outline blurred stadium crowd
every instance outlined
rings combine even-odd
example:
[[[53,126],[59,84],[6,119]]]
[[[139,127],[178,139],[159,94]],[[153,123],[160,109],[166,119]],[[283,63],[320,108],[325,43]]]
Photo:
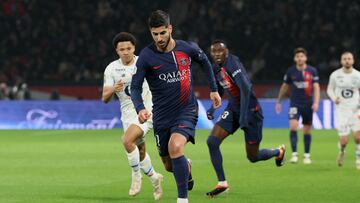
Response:
[[[359,54],[360,33],[357,24],[360,20],[360,2],[355,0],[319,0],[315,1],[307,0],[218,0],[214,1],[202,0],[197,1],[183,0],[130,1],[124,0],[101,0],[97,1],[75,0],[48,1],[42,0],[1,0],[0,5],[0,98],[10,97],[9,92],[16,96],[18,90],[27,90],[27,85],[49,85],[67,84],[76,85],[101,85],[104,70],[107,64],[116,58],[111,42],[114,35],[120,31],[131,31],[138,39],[137,51],[152,41],[146,25],[148,14],[155,9],[163,9],[169,11],[171,15],[175,38],[196,41],[206,52],[211,41],[217,38],[225,39],[233,53],[240,56],[254,83],[280,83],[284,72],[292,63],[293,49],[298,46],[304,46],[309,52],[310,63],[318,68],[322,84],[326,82],[330,72],[339,67],[339,56],[345,49]],[[196,85],[202,85],[203,79],[194,79]],[[195,77],[203,77],[199,71],[194,72]]]

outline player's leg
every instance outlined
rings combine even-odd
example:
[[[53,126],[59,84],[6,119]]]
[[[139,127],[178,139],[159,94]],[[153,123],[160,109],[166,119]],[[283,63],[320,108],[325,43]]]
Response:
[[[311,164],[310,154],[311,140],[312,140],[311,133],[312,122],[313,112],[311,106],[306,106],[308,107],[303,107],[300,111],[301,115],[303,119],[303,132],[304,138],[303,136],[304,148],[304,156],[303,163],[306,164]]]
[[[219,121],[214,127],[212,130],[211,135],[207,138],[207,143],[209,150],[211,161],[215,171],[218,179],[218,183],[216,187],[211,191],[210,191],[205,194],[209,197],[214,197],[224,193],[228,191],[229,187],[229,186],[225,178],[225,177],[222,160],[222,155],[220,150],[220,146],[222,142],[226,137],[230,135],[230,133],[220,126],[225,123],[221,121]]]
[[[138,194],[140,192],[141,188],[142,180],[142,176],[140,172],[140,151],[136,144],[137,140],[140,138],[142,138],[143,132],[139,127],[133,124],[128,125],[124,123],[125,134],[124,135],[122,140],[123,142],[124,147],[127,152],[127,156],[128,158],[129,164],[132,168],[132,181],[129,193],[130,196],[134,196]],[[144,146],[140,146],[143,147],[144,149]],[[144,145],[144,143],[141,144]]]
[[[289,110],[289,118],[290,136],[290,140],[292,152],[292,156],[290,160],[291,163],[297,163],[298,161],[298,156],[297,147],[298,137],[297,132],[298,126],[299,112],[297,107],[290,107]]]
[[[360,170],[360,130],[355,132],[354,133],[354,137],[356,145],[356,168]]]
[[[345,149],[347,145],[348,141],[348,135],[346,134],[341,134],[343,135],[338,134],[340,135],[339,137],[339,141],[338,145],[339,149],[339,153],[338,155],[337,162],[338,166],[343,166],[344,163]]]
[[[261,142],[262,138],[262,125],[263,125],[261,112],[253,112],[252,116],[249,119],[249,126],[245,128],[244,129],[245,138],[246,144],[246,151],[248,160],[253,163],[264,160],[267,160],[273,157],[276,157],[275,161],[277,166],[281,166],[284,164],[285,158],[285,145],[282,145],[278,148],[274,149],[259,149],[259,146]]]
[[[152,184],[153,188],[153,195],[155,200],[159,200],[162,196],[163,195],[163,191],[161,185],[163,178],[162,174],[156,172],[155,169],[152,164],[151,159],[148,153],[146,153],[145,136],[150,129],[152,128],[152,124],[148,122],[147,122],[143,124],[134,125],[134,127],[135,128],[140,128],[142,133],[141,138],[138,138],[136,143],[139,149],[140,153],[140,168],[146,176],[148,176]],[[131,129],[133,126],[130,126]]]
[[[178,194],[178,202],[187,202],[188,194],[188,190],[189,168],[188,161],[186,157],[184,155],[184,148],[188,140],[188,138],[184,135],[177,132],[173,132],[171,135],[168,145],[169,153],[171,160],[173,173],[177,184]]]

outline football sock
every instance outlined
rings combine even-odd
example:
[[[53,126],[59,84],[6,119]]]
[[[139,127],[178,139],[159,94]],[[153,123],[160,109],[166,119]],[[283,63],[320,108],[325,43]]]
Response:
[[[224,173],[222,155],[219,147],[222,141],[218,138],[212,135],[208,137],[207,142],[207,143],[209,150],[211,161],[217,175],[218,181],[223,181],[225,180],[225,176]]]
[[[147,152],[145,155],[145,157],[143,161],[140,161],[140,167],[142,171],[143,171],[145,175],[149,176],[151,178],[157,178],[153,175],[156,173],[152,165],[150,157]]]
[[[280,154],[280,150],[278,149],[260,149],[256,157],[248,157],[249,161],[253,163],[259,161],[263,160],[267,160],[273,157],[279,156]]]
[[[219,186],[228,187],[228,185],[227,181],[218,181],[218,184]]]
[[[341,145],[339,141],[338,145],[339,151],[342,153],[346,152],[345,151],[346,145]]]
[[[131,152],[126,154],[128,158],[129,164],[132,168],[133,172],[139,172],[140,167],[139,164],[140,160],[139,151],[138,147],[134,147],[136,148]]]
[[[357,144],[356,147],[356,159],[359,160],[360,160],[360,144]]]
[[[310,153],[311,139],[311,134],[304,134],[304,152],[306,153]]]
[[[186,198],[178,198],[177,201],[177,203],[188,203],[188,199]]]
[[[291,147],[293,152],[297,152],[297,142],[298,140],[297,131],[290,131],[290,137]]]
[[[185,156],[180,156],[180,157],[172,159],[173,173],[177,184],[178,194],[178,198],[187,198],[188,180],[189,173],[188,166],[188,162]]]

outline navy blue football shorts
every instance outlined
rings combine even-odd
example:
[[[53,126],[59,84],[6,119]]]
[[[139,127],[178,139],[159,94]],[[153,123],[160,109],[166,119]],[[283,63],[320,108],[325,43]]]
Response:
[[[246,144],[247,143],[251,145],[256,144],[260,144],[262,137],[263,117],[262,113],[261,108],[259,110],[255,111],[251,111],[248,116],[249,121],[248,125],[249,126],[242,129],[244,132]],[[232,134],[236,132],[236,131],[239,127],[239,118],[240,114],[237,112],[232,111],[230,108],[226,108],[220,117],[217,123],[215,123],[225,130],[230,134]]]
[[[154,124],[154,134],[158,151],[161,157],[167,156],[169,155],[168,146],[169,141],[172,134],[174,133],[178,133],[184,136],[189,141],[195,144],[195,128],[197,123],[198,117],[197,112],[195,112],[191,116],[187,111],[186,115],[181,115],[175,120],[174,124],[170,126],[167,128],[157,128]]]
[[[289,109],[289,113],[288,114],[289,120],[294,119],[299,120],[300,116],[302,117],[302,124],[306,125],[310,125],[312,124],[313,114],[312,105],[291,105]]]

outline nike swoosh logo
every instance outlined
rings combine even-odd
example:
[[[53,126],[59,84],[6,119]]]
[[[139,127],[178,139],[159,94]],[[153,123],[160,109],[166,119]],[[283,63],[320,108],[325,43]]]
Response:
[[[153,66],[152,68],[155,70],[160,69],[162,65],[158,65],[160,66]]]
[[[182,124],[179,124],[178,127],[181,128],[185,128],[186,126]]]

